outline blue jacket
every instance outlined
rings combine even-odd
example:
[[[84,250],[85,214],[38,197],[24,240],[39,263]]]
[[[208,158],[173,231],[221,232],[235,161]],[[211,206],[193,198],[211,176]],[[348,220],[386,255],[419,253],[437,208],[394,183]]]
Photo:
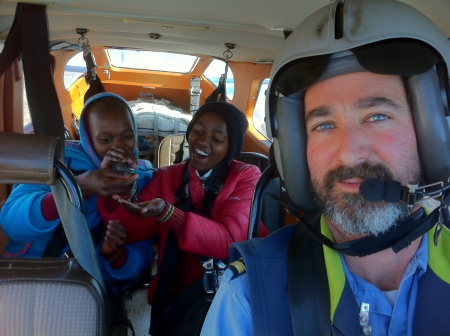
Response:
[[[293,335],[292,324],[287,286],[287,253],[289,242],[298,225],[292,225],[277,231],[266,239],[253,239],[249,241],[233,244],[230,256],[231,260],[243,258],[245,265],[250,297],[253,330],[255,335]],[[430,231],[428,235],[429,260],[427,270],[424,275],[420,278],[413,325],[414,335],[441,335],[450,334],[450,321],[448,311],[450,299],[450,230],[443,228],[437,247],[432,241],[434,230]],[[324,246],[323,251],[326,262],[326,275],[329,287],[332,288],[330,299],[330,334],[337,335],[362,335],[358,317],[359,313],[359,307],[345,276],[339,254]]]
[[[41,210],[41,203],[44,196],[51,192],[50,187],[45,185],[36,185],[23,184],[14,186],[12,192],[3,206],[0,215],[0,224],[10,240],[3,257],[22,257],[37,258],[42,256],[49,242],[59,225],[60,220],[47,221],[43,216]],[[66,141],[65,150],[65,163],[76,176],[90,170],[95,170],[101,168],[101,160],[97,155],[85,127],[85,114],[83,113],[88,105],[99,98],[107,96],[114,96],[126,103],[122,98],[110,93],[103,93],[91,97],[86,103],[80,118],[80,141]],[[107,261],[100,257],[100,263],[106,279],[112,278],[121,280],[132,277],[142,271],[142,265],[148,265],[153,256],[153,238],[126,247],[130,261],[120,270],[113,270]],[[103,223],[97,208],[97,196],[84,197],[84,209],[88,225],[91,230]],[[140,191],[148,182],[152,178],[153,170],[151,163],[144,160],[138,160],[139,167],[138,190]],[[146,260],[136,259],[138,255],[145,256]],[[141,253],[140,249],[146,249],[149,254]],[[134,118],[131,109],[128,110],[134,122]],[[137,147],[135,152],[137,156]]]

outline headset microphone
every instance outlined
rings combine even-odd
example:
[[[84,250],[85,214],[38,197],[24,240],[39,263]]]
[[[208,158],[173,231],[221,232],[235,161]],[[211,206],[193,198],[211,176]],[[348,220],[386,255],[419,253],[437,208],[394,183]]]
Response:
[[[372,202],[383,201],[394,203],[402,200],[404,194],[400,183],[396,181],[386,181],[375,178],[369,178],[362,183],[360,187],[360,191],[362,196],[367,200]]]
[[[360,187],[360,191],[363,198],[371,202],[384,201],[392,203],[400,202],[401,201],[407,204],[408,207],[412,207],[421,201],[425,199],[439,197],[450,192],[450,185],[444,187],[443,183],[441,182],[424,186],[412,185],[403,186],[397,181],[389,180],[387,181],[375,178],[369,178],[362,183]]]
[[[420,186],[413,184],[403,186],[399,181],[388,180],[388,181],[375,178],[368,178],[360,185],[360,192],[362,197],[371,202],[377,202],[382,201],[394,203],[400,202],[404,202],[410,209],[420,202],[428,199],[441,197],[440,202],[441,204],[429,213],[422,207],[404,217],[397,220],[395,225],[388,230],[376,236],[370,235],[347,242],[337,244],[321,233],[313,223],[315,223],[315,219],[307,217],[300,219],[307,231],[315,238],[326,246],[335,250],[351,256],[356,256],[363,257],[390,248],[396,253],[410,245],[411,242],[428,232],[438,223],[438,228],[445,226],[450,229],[450,212],[448,208],[450,201],[450,183],[445,187],[443,182]],[[441,229],[437,229],[434,234],[434,241],[437,245]]]

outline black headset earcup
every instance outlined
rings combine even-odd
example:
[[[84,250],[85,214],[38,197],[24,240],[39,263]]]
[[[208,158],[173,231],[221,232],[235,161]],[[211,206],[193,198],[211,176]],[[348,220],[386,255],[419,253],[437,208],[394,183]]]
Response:
[[[310,177],[306,154],[306,140],[304,110],[304,92],[276,99],[277,113],[276,117],[278,129],[277,137],[273,139],[275,159],[287,193],[290,200],[296,208],[302,211],[307,212],[315,210],[317,206],[314,201],[311,190]]]
[[[420,158],[426,183],[446,182],[450,175],[450,136],[449,125],[446,118],[445,106],[448,105],[443,102],[442,91],[436,71],[433,69],[425,73],[407,78],[407,88],[410,99]]]

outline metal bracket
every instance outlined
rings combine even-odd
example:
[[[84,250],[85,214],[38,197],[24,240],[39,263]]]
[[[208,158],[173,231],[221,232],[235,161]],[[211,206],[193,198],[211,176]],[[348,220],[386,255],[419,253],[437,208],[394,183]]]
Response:
[[[228,48],[224,51],[223,55],[226,60],[232,58],[233,54],[231,50],[235,48],[236,44],[232,43],[224,43],[225,47]]]
[[[372,328],[369,323],[369,316],[370,304],[368,303],[362,302],[360,308],[359,319],[361,328],[364,335],[370,335],[372,331]]]
[[[80,35],[83,35],[88,34],[86,33],[90,30],[86,28],[76,28],[76,33]]]

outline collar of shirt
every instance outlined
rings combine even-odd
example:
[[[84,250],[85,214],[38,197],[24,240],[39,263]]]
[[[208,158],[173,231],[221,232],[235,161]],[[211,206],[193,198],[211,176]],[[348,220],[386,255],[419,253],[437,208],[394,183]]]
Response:
[[[428,254],[428,238],[426,233],[423,237],[418,249],[408,265],[403,276],[394,306],[393,307],[382,291],[375,286],[356,275],[352,274],[349,270],[342,255],[341,258],[345,275],[354,294],[359,306],[364,302],[369,304],[369,321],[374,335],[382,334],[391,335],[409,335],[411,331],[407,331],[407,326],[411,325],[416,299],[418,280],[425,272],[427,268]]]
[[[200,180],[203,181],[211,175],[212,171],[212,169],[206,173],[202,176],[199,175],[198,171],[196,171],[196,173]]]

